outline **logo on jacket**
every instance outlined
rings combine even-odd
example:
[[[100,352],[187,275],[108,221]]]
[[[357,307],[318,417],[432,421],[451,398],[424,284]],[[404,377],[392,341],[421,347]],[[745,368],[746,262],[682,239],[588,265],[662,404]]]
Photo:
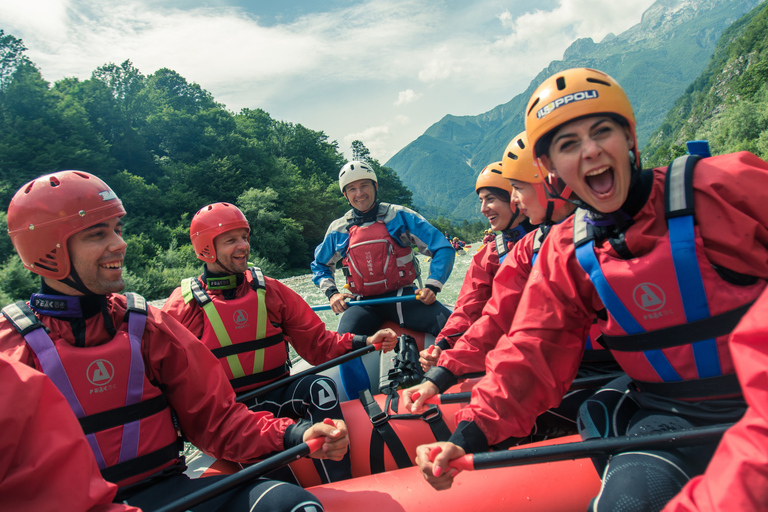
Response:
[[[96,386],[103,386],[109,383],[114,376],[114,367],[108,360],[99,359],[92,362],[87,369],[87,377],[90,383]]]
[[[242,327],[248,322],[248,316],[245,310],[239,309],[234,312],[233,316],[233,320],[237,326]]]
[[[660,309],[666,304],[666,298],[662,289],[657,285],[650,283],[642,283],[633,290],[633,298],[637,306],[645,311],[652,312]]]

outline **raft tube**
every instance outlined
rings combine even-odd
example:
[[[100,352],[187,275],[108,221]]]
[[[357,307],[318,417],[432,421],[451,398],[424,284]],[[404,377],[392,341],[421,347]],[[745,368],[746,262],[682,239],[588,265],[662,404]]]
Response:
[[[424,512],[477,511],[490,512],[497,511],[582,512],[587,509],[590,500],[598,494],[601,480],[590,460],[582,459],[531,465],[462,472],[456,476],[450,489],[438,492],[428,484],[417,467],[401,469],[307,488],[322,502],[326,512],[337,512],[353,510],[375,510],[379,512]],[[522,449],[549,444],[580,441],[579,436],[569,436],[552,441],[526,445]]]
[[[350,444],[351,468],[353,478],[369,475],[374,471],[391,471],[399,469],[391,449],[382,441],[360,399],[341,402],[342,413],[349,432]],[[400,405],[397,413],[387,410],[387,416],[395,415],[386,421],[402,446],[401,452],[406,454],[403,466],[412,465],[417,446],[445,439],[436,439],[434,426],[441,422],[448,434],[455,430],[454,414],[465,404],[442,404],[438,406],[431,406],[433,411],[423,417],[411,418],[396,418],[398,413],[413,416]],[[186,474],[192,478],[197,478],[223,474],[231,474],[241,469],[239,464],[221,460],[197,452],[188,458]],[[298,483],[303,487],[317,486],[322,483],[314,465],[309,458],[302,458],[289,465]],[[469,391],[479,379],[470,379],[462,382],[448,389],[448,394]],[[388,398],[385,394],[371,396],[383,413]],[[402,403],[402,389],[398,392],[399,405]],[[373,442],[374,454],[370,451]]]

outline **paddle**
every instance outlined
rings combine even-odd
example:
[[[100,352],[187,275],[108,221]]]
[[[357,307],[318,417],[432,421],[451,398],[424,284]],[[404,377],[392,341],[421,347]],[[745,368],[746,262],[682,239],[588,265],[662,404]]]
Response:
[[[311,375],[321,372],[345,362],[362,356],[375,350],[381,350],[382,343],[374,343],[347,353],[332,360],[326,362],[285,378],[244,393],[237,397],[237,402],[245,402],[252,399],[270,392],[274,390],[287,385],[307,375]]]
[[[571,391],[602,386],[615,379],[624,375],[623,371],[607,374],[580,378],[573,381],[569,389]],[[425,401],[425,404],[435,404],[433,405],[464,403],[470,402],[471,398],[471,392],[461,392],[459,393],[448,393],[432,396]],[[411,400],[416,401],[421,394],[417,392],[411,396]]]
[[[402,302],[417,300],[419,296],[415,295],[406,295],[404,296],[388,297],[384,298],[364,300],[355,300],[347,302],[347,306],[360,306],[382,304]],[[331,310],[330,303],[325,305],[310,306],[313,311]]]
[[[719,439],[734,423],[687,429],[669,432],[595,439],[578,442],[491,452],[469,454],[450,461],[449,467],[462,470],[474,470],[485,469],[587,458],[596,454],[613,455],[621,452],[655,448],[693,446]],[[433,462],[437,454],[441,452],[441,447],[434,447],[428,455]],[[436,476],[440,476],[441,471],[437,471]]]
[[[317,437],[279,453],[233,474],[210,485],[176,500],[165,506],[155,510],[155,512],[183,512],[194,506],[211,499],[242,484],[249,482],[273,470],[310,454],[320,449],[325,441],[325,437]],[[333,420],[326,418],[323,423],[333,425]]]

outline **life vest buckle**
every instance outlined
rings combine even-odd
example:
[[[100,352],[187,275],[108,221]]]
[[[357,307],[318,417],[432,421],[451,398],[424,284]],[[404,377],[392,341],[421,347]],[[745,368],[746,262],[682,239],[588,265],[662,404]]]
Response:
[[[432,423],[438,421],[442,418],[442,414],[441,410],[437,407],[433,406],[419,415],[421,419],[428,423]]]
[[[370,420],[373,426],[376,427],[380,426],[388,422],[389,416],[385,411],[381,411],[371,416],[370,415]]]

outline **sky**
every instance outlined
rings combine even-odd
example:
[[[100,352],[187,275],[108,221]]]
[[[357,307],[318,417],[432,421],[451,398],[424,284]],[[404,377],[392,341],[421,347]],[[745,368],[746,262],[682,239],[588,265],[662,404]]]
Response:
[[[536,74],[553,60],[561,59],[564,51],[576,38],[590,37],[597,43],[610,33],[618,34],[640,22],[642,14],[654,1],[619,2],[611,0],[258,0],[0,0],[0,30],[24,41],[27,56],[40,68],[44,78],[52,83],[68,76],[86,80],[98,66],[130,60],[145,76],[165,67],[200,85],[234,113],[243,108],[261,108],[277,119],[324,132],[351,159],[350,142],[359,139],[382,164],[445,115],[478,115],[512,99],[527,87]]]

